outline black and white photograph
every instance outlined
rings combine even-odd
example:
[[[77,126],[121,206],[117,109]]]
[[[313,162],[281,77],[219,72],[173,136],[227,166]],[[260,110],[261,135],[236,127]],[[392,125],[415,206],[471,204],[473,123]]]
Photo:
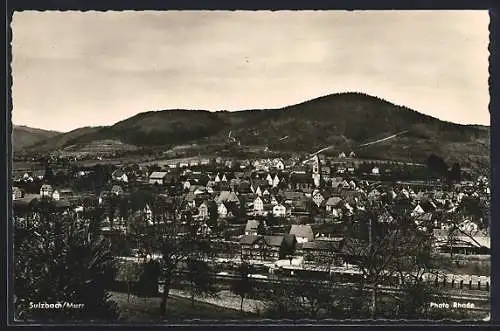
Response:
[[[435,10],[157,11],[15,11],[11,23],[12,172],[11,177],[11,287],[9,294],[13,322],[23,324],[97,323],[112,324],[254,323],[288,321],[296,323],[367,321],[490,321],[491,254],[490,237],[491,192],[489,62],[489,14],[487,10]]]

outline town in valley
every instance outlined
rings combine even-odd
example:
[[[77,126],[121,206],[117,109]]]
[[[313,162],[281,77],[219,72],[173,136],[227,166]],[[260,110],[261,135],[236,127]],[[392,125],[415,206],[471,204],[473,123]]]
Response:
[[[489,302],[490,237],[489,228],[490,189],[487,175],[471,175],[456,164],[443,170],[441,157],[431,155],[425,164],[358,158],[355,151],[346,149],[275,157],[269,150],[251,158],[195,156],[157,161],[139,160],[128,162],[111,154],[62,155],[55,152],[48,157],[17,160],[17,164],[39,165],[39,169],[14,169],[12,200],[16,232],[36,228],[59,217],[61,222],[97,225],[94,234],[110,243],[110,255],[116,261],[114,277],[106,283],[110,291],[124,297],[125,305],[136,297],[150,297],[149,307],[154,315],[166,293],[177,300],[185,299],[194,306],[196,302],[208,303],[244,313],[240,318],[339,318],[352,317],[359,313],[360,318],[419,318],[423,310],[426,317],[471,318],[487,314]],[[457,302],[453,310],[434,309],[435,295],[445,296]],[[421,300],[412,307],[406,300],[420,290]],[[242,146],[229,137],[225,148],[238,149]],[[197,318],[195,310],[188,315]]]
[[[270,323],[325,324],[388,321],[491,321],[491,198],[492,194],[489,77],[489,11],[305,10],[276,11],[212,10],[35,11],[25,10],[12,14],[10,83],[11,123],[9,207],[9,320],[18,324],[260,324]]]

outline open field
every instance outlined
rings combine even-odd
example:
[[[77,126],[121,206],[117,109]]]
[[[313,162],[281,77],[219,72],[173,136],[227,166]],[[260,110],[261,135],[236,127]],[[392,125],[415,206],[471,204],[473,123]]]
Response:
[[[238,310],[234,309],[220,307],[212,304],[196,301],[193,309],[190,299],[173,295],[170,296],[167,303],[167,313],[168,319],[164,320],[159,313],[160,297],[153,297],[143,298],[131,295],[129,302],[126,293],[111,292],[111,298],[118,303],[121,312],[120,317],[120,321],[133,322],[156,322],[160,321],[177,322],[188,322],[189,319],[220,320],[240,320],[243,318],[250,319],[258,317],[250,312],[243,313]]]

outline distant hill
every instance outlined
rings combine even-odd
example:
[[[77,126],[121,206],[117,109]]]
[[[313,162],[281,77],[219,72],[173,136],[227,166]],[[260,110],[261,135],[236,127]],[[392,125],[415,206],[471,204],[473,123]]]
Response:
[[[26,149],[30,150],[51,151],[62,149],[68,147],[72,145],[76,142],[82,137],[88,135],[92,135],[104,127],[82,127],[68,132],[59,134],[38,142],[27,147]]]
[[[60,132],[39,129],[23,126],[13,125],[13,131],[12,138],[13,136],[12,145],[14,151],[18,151],[22,149],[33,145],[40,142],[56,136],[60,134]]]
[[[83,145],[102,140],[114,140],[138,147],[157,147],[191,143],[216,145],[226,143],[229,132],[240,141],[242,146],[267,146],[271,149],[278,150],[312,152],[330,145],[336,146],[326,153],[337,154],[341,151],[348,152],[353,150],[360,156],[375,158],[402,160],[423,163],[431,152],[440,155],[450,162],[457,161],[474,166],[489,167],[490,144],[489,127],[476,125],[461,125],[443,121],[402,106],[398,106],[379,98],[360,93],[344,93],[329,95],[298,104],[278,109],[251,110],[232,112],[221,111],[215,112],[200,110],[173,110],[153,111],[142,113],[108,127],[78,129],[73,132],[54,137],[37,145],[38,148],[62,148],[73,145]],[[387,137],[405,130],[405,134],[378,144],[362,147],[358,145]]]

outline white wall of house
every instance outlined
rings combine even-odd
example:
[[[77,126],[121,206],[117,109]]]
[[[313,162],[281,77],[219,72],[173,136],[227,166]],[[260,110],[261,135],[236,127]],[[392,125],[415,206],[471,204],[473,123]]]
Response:
[[[286,216],[286,212],[287,210],[285,206],[281,205],[277,205],[273,207],[273,216],[278,217],[284,217]]]
[[[254,201],[254,206],[253,208],[254,212],[260,213],[263,212],[264,208],[262,199],[260,198],[256,198]]]
[[[297,243],[303,243],[308,242],[308,238],[298,236],[298,237],[296,236]]]
[[[218,207],[218,213],[220,217],[226,217],[228,212],[227,209],[223,203],[221,203]]]

